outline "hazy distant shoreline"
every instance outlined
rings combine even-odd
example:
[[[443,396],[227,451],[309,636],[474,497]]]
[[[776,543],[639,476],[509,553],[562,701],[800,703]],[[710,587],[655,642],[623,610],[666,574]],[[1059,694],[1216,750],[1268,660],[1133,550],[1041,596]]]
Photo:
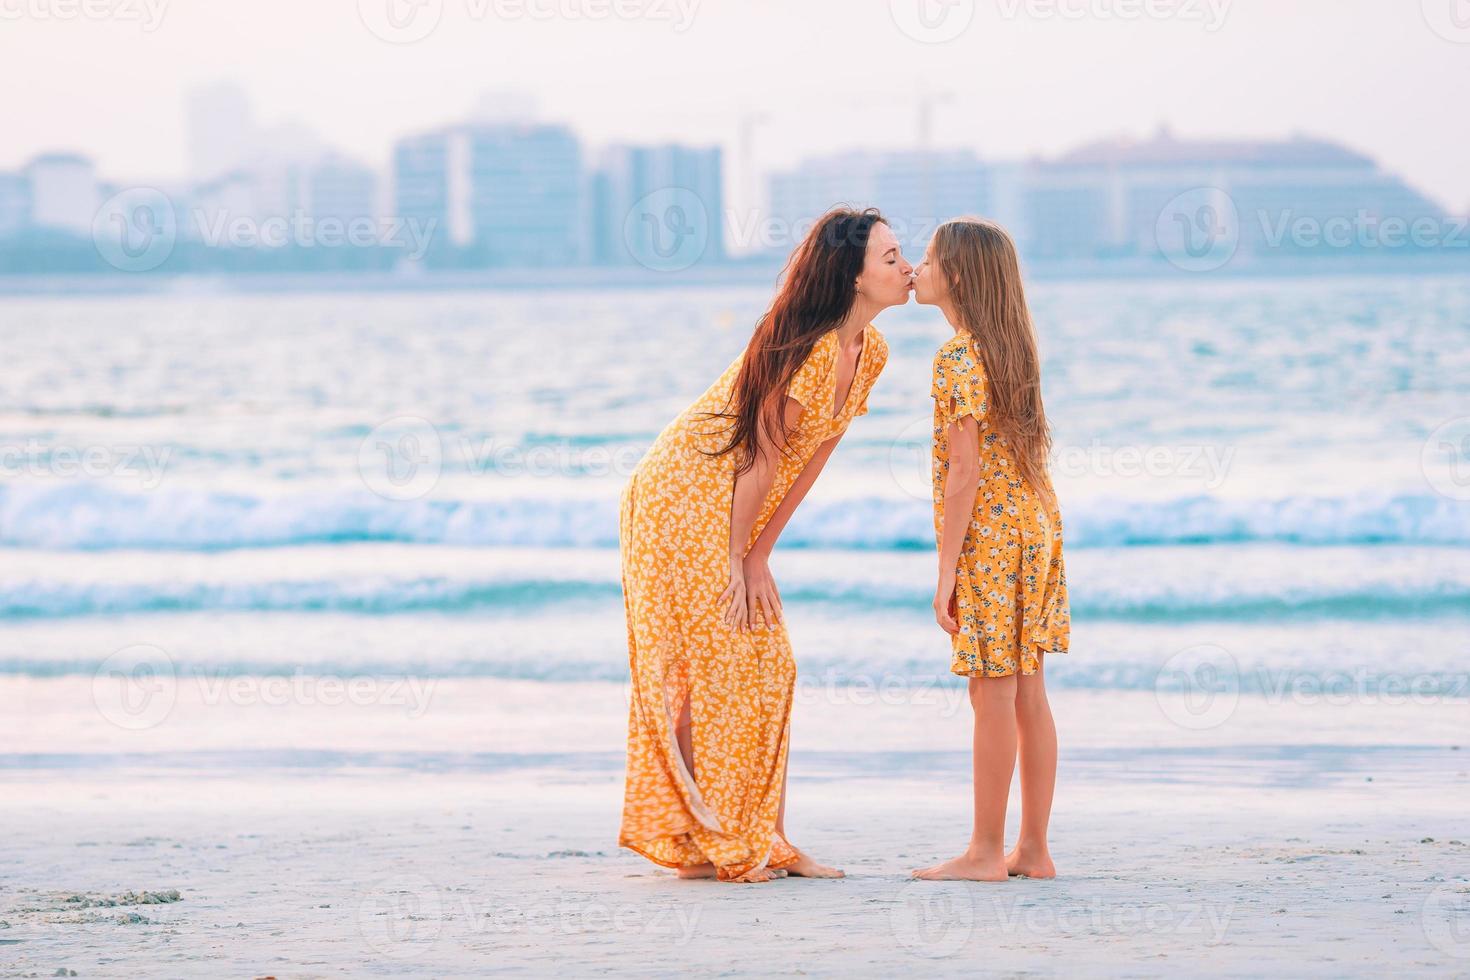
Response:
[[[697,265],[679,271],[661,271],[629,266],[592,266],[553,268],[505,268],[489,270],[438,270],[408,274],[378,271],[153,275],[127,274],[0,275],[0,295],[48,295],[156,293],[183,294],[365,291],[394,292],[457,290],[609,289],[772,284],[782,270],[780,260]],[[1154,279],[1204,282],[1214,278],[1288,278],[1329,276],[1470,274],[1470,254],[1427,256],[1297,258],[1267,262],[1235,262],[1207,272],[1189,272],[1162,260],[1137,259],[1028,262],[1027,275],[1037,280]]]

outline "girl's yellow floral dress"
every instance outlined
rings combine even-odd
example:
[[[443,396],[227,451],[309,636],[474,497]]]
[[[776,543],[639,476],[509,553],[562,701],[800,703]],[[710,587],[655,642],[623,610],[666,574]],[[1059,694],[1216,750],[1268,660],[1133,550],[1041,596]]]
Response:
[[[957,568],[956,607],[960,632],[952,636],[952,673],[964,675],[1005,676],[1017,672],[1034,675],[1039,669],[1038,652],[1067,653],[1070,625],[1069,606],[1062,549],[1062,524],[1059,509],[1047,506],[1024,479],[1010,455],[1007,442],[991,425],[987,415],[987,381],[983,364],[968,333],[961,331],[939,349],[933,361],[933,492],[936,540],[940,538],[944,513],[944,484],[950,457],[948,426],[968,414],[978,420],[980,483]]]
[[[795,861],[797,853],[775,830],[784,779],[796,669],[785,625],[742,633],[723,627],[717,601],[729,582],[729,535],[736,455],[709,457],[699,451],[720,447],[728,420],[704,416],[725,409],[743,353],[700,398],[665,428],[635,470],[620,499],[620,543],[631,678],[625,800],[619,843],[668,868],[713,863],[721,880],[738,877],[763,866],[776,869]],[[753,544],[804,466],[823,442],[843,433],[853,417],[867,413],[867,395],[887,360],[887,342],[869,323],[847,400],[834,417],[839,343],[835,330],[819,339],[789,385],[787,393],[805,406],[746,545]],[[675,722],[688,700],[695,772],[687,771],[676,741]]]

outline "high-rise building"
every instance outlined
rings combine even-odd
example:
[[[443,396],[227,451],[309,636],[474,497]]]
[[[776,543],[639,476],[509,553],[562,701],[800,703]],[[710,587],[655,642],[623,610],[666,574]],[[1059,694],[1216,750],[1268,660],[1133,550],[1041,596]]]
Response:
[[[36,157],[26,166],[25,175],[30,195],[30,224],[35,227],[84,236],[90,235],[100,201],[97,178],[91,160],[78,155],[62,153],[50,153]]]
[[[605,264],[635,263],[656,268],[673,256],[672,249],[688,247],[697,250],[678,260],[678,265],[721,261],[725,255],[725,237],[722,151],[717,147],[692,147],[669,144],[652,146],[616,145],[604,150],[591,180],[591,243],[593,260]],[[683,235],[696,235],[698,240],[685,245],[679,242]]]
[[[467,124],[398,141],[394,154],[395,217],[433,223],[436,230],[429,252],[431,258],[451,263],[481,266],[574,265],[586,257],[586,198],[579,141],[571,130],[561,125],[522,123]]]
[[[258,186],[254,175],[244,171],[231,171],[194,186],[187,211],[187,218],[181,226],[182,236],[216,247],[241,247],[253,244],[265,219],[280,216],[279,210],[263,202],[266,196]]]
[[[13,237],[24,231],[30,225],[31,199],[29,182],[25,175],[20,173],[0,173],[0,239]]]
[[[968,150],[943,150],[930,153],[911,152],[854,152],[807,160],[793,170],[772,175],[768,181],[769,212],[777,225],[791,230],[789,248],[824,213],[837,205],[880,208],[898,238],[907,249],[922,247],[939,223],[960,215],[984,215],[992,208],[990,168]]]
[[[307,163],[262,158],[254,167],[236,169],[195,185],[190,194],[185,236],[213,245],[306,246],[321,245],[320,235],[328,236],[333,243],[346,242],[349,223],[377,217],[377,177],[369,168],[339,154],[329,153]],[[336,227],[320,225],[329,219]]]
[[[1387,219],[1440,221],[1445,215],[1440,207],[1379,167],[1372,159],[1333,143],[1299,137],[1282,141],[1226,141],[1178,140],[1165,129],[1148,141],[1110,140],[1088,145],[1032,168],[1026,193],[1027,252],[1038,257],[1168,256],[1183,250],[1203,232],[1230,236],[1245,255],[1314,247],[1308,242],[1294,240],[1288,229],[1303,218],[1315,229],[1343,221],[1372,238],[1372,228]]]
[[[430,254],[435,257],[452,254],[468,247],[474,239],[466,203],[469,194],[464,186],[466,168],[463,160],[451,160],[451,142],[459,154],[465,149],[462,141],[452,141],[446,132],[438,132],[401,139],[395,145],[393,156],[393,211],[396,218],[416,221],[434,230]],[[451,223],[451,197],[457,223]],[[460,181],[460,186],[451,189],[451,179]]]
[[[249,103],[243,89],[233,82],[219,82],[190,91],[186,101],[185,122],[190,173],[195,181],[208,182],[245,165],[257,142],[256,126]]]
[[[345,224],[376,217],[377,176],[371,169],[339,154],[329,153],[305,171],[305,205],[307,211],[316,222],[330,219]]]

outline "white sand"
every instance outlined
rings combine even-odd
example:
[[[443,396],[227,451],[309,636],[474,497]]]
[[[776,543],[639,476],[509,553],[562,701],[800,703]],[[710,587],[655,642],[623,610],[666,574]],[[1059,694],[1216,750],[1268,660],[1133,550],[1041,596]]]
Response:
[[[1064,757],[1052,828],[1058,880],[982,884],[909,882],[907,871],[957,852],[968,834],[968,708],[950,692],[867,697],[851,691],[809,691],[797,713],[788,828],[797,844],[849,871],[845,881],[782,880],[757,887],[683,881],[614,846],[621,793],[622,690],[617,686],[439,680],[425,705],[252,704],[246,692],[212,704],[197,685],[179,685],[171,712],[147,730],[123,731],[96,708],[89,678],[3,679],[0,694],[22,710],[7,719],[0,765],[0,976],[53,976],[60,967],[84,976],[473,976],[502,971],[531,974],[674,973],[882,974],[1245,975],[1470,974],[1470,745],[1466,702],[1312,704],[1245,699],[1211,728],[1180,727],[1181,710],[1146,693],[1055,692]],[[96,906],[92,901],[175,889],[180,901]]]

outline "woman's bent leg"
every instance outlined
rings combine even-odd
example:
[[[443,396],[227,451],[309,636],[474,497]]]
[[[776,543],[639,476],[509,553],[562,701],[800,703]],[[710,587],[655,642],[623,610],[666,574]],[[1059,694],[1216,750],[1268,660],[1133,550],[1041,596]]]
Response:
[[[820,864],[804,852],[789,843],[784,826],[784,819],[787,797],[787,780],[789,765],[783,777],[781,802],[776,824],[777,839],[786,842],[788,846],[795,854],[795,858],[786,863],[775,865],[778,870],[797,877],[828,878],[838,878],[845,877],[845,873],[837,868]]]

